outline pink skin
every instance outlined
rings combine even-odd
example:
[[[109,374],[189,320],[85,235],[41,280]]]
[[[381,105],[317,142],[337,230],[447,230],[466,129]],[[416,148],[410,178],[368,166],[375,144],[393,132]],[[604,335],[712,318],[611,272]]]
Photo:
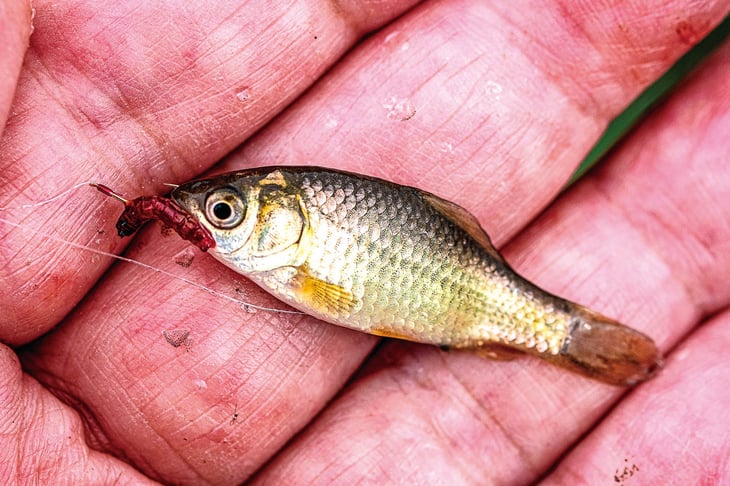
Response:
[[[29,2],[12,1],[0,3],[0,23],[3,27],[0,31],[0,45],[3,49],[3,57],[0,61],[0,118],[3,122],[0,126],[0,135],[2,135],[3,128],[11,106],[23,59],[23,54],[28,47],[28,39],[31,29],[31,11]]]
[[[123,193],[161,194],[164,182],[182,182],[200,174],[244,142],[216,171],[256,164],[315,164],[365,172],[433,191],[472,210],[517,270],[548,289],[614,317],[654,337],[668,357],[665,369],[655,379],[630,391],[589,381],[529,358],[494,363],[473,355],[398,342],[380,340],[296,315],[253,313],[165,276],[107,260],[42,237],[48,235],[103,250],[122,251],[123,244],[112,229],[120,207],[87,190],[51,206],[0,215],[29,229],[1,224],[0,310],[0,355],[0,483],[49,482],[235,484],[249,477],[255,482],[423,483],[446,482],[611,484],[631,473],[625,484],[719,484],[729,481],[729,362],[730,186],[730,93],[730,46],[721,50],[597,170],[551,204],[571,172],[611,118],[727,13],[727,2],[557,2],[553,4],[456,1],[298,2],[282,7],[223,2],[194,8],[187,2],[112,2],[105,6],[82,2],[33,2],[37,12],[30,47],[15,41],[0,59],[0,72],[12,73],[26,56],[16,87],[0,90],[0,117],[9,112],[0,144],[0,208],[39,201],[82,181],[104,180]],[[281,305],[204,254],[182,273],[187,279],[237,290],[260,305]],[[168,269],[189,244],[150,228],[139,233],[124,254]],[[27,39],[29,11],[14,15],[0,8],[2,34]],[[191,346],[171,347],[161,331],[189,330]]]

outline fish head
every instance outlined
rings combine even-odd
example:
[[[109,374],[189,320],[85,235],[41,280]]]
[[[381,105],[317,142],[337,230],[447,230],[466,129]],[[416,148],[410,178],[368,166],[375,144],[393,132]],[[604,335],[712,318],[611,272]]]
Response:
[[[309,228],[307,214],[298,188],[291,186],[279,171],[275,170],[265,173],[253,170],[247,170],[182,184],[173,190],[171,198],[210,232],[217,245],[210,251],[215,257],[238,272],[249,274],[273,270],[281,267],[298,266],[303,260]]]

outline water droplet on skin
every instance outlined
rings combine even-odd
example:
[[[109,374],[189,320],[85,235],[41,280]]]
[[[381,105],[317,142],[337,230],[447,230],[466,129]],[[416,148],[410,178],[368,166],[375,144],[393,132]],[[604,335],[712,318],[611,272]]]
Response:
[[[325,127],[328,129],[332,129],[336,128],[339,124],[339,120],[338,120],[334,117],[330,115],[328,115],[325,122]]]
[[[238,101],[243,102],[247,101],[250,97],[251,96],[250,89],[246,87],[242,89],[236,93],[236,97]]]
[[[387,111],[387,118],[390,120],[407,121],[415,115],[416,109],[414,105],[406,98],[400,99],[394,96],[392,96],[389,101],[383,104],[383,106]]]
[[[487,81],[485,84],[485,88],[487,93],[493,96],[495,100],[501,100],[501,94],[503,91],[503,87],[498,83],[494,81]]]
[[[197,388],[202,390],[207,388],[207,384],[205,380],[199,379],[197,380],[195,380],[194,383],[197,387]]]
[[[396,30],[387,34],[384,39],[383,44],[388,45],[392,50],[398,49],[403,52],[407,51],[409,49],[410,45],[401,31]]]
[[[443,153],[448,153],[453,154],[454,152],[453,144],[443,141],[438,144],[439,148],[439,150]]]
[[[386,36],[384,40],[384,43],[389,43],[400,34],[400,31],[393,31]]]
[[[501,85],[493,81],[487,81],[486,85],[489,91],[494,94],[498,94],[502,93],[503,89]]]

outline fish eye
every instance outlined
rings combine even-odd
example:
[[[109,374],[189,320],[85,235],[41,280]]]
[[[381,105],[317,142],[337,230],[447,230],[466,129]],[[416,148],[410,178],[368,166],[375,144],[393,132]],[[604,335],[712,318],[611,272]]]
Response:
[[[205,208],[205,215],[209,222],[218,228],[225,229],[229,229],[234,227],[241,223],[245,215],[245,205],[239,193],[231,188],[223,188],[210,193],[206,199]]]
[[[217,219],[221,220],[225,220],[231,217],[233,210],[228,202],[218,202],[213,205],[213,210],[212,208],[213,213]]]

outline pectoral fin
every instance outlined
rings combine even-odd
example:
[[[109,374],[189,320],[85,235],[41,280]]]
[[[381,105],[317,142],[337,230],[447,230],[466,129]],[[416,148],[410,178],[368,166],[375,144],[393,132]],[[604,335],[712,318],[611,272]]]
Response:
[[[295,279],[298,285],[298,293],[300,298],[315,311],[324,315],[339,316],[350,313],[354,309],[355,303],[355,298],[352,293],[342,287],[325,281],[312,275],[306,267],[300,267]]]

